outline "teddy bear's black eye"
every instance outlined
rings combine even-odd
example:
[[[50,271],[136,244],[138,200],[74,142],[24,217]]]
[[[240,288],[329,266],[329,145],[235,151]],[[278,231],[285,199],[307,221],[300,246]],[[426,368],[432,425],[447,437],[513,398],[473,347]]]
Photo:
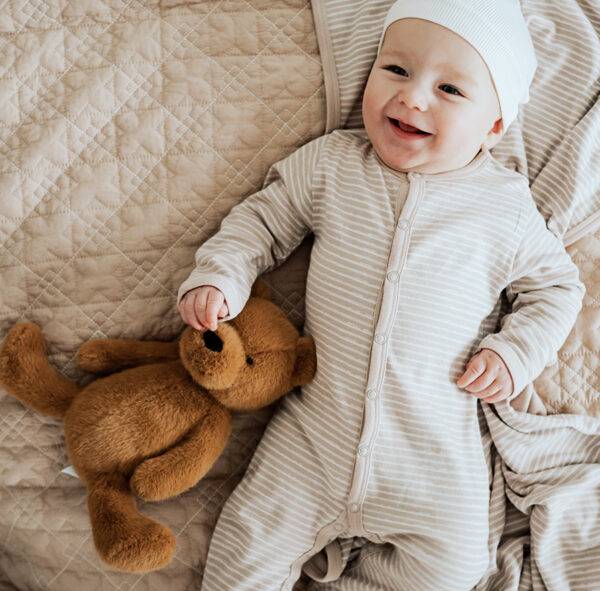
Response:
[[[252,357],[251,356],[247,356],[246,359],[246,363],[249,365],[253,365],[254,361]]]

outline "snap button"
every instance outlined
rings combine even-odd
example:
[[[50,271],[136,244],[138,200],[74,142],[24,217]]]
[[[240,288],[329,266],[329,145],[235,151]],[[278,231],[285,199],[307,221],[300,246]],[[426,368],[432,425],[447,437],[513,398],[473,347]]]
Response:
[[[374,337],[374,341],[379,344],[382,344],[386,342],[386,336],[382,334],[376,334]]]
[[[398,226],[400,229],[405,230],[409,228],[410,224],[406,219],[400,219],[398,225]]]
[[[371,399],[371,400],[376,398],[377,396],[377,391],[373,389],[368,389],[366,393],[368,398]]]
[[[342,524],[338,523],[336,525],[335,523],[334,529],[335,531],[340,532],[344,529],[344,526]]]
[[[363,456],[367,454],[368,452],[368,446],[366,445],[360,445],[357,450],[358,454],[358,455]]]
[[[350,511],[352,512],[356,512],[360,509],[359,508],[358,504],[354,503],[353,502],[350,506]]]
[[[393,283],[397,282],[399,278],[399,273],[396,271],[390,271],[392,272],[388,272],[386,276],[388,280],[389,281]]]

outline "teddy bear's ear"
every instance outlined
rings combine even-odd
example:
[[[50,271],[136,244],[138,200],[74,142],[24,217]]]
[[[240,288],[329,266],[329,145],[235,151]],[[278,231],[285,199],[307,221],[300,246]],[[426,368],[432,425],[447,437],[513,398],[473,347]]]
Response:
[[[309,336],[298,337],[296,352],[297,354],[294,370],[292,377],[292,387],[301,386],[310,382],[315,375],[317,362],[316,357],[316,349],[313,338]]]
[[[251,289],[251,293],[250,296],[258,297],[266,299],[272,302],[272,294],[271,289],[265,281],[261,278],[257,278]]]

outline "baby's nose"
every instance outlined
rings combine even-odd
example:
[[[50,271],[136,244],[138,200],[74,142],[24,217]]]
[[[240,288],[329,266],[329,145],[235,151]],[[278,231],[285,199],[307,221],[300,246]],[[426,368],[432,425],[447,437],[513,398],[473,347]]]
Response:
[[[208,330],[203,333],[203,337],[205,345],[208,349],[212,351],[219,352],[223,349],[223,342],[221,338],[213,331]]]
[[[416,83],[408,83],[404,88],[399,91],[398,95],[398,99],[406,105],[410,109],[418,108],[421,112],[427,110],[427,105],[428,101],[426,91],[421,86]]]

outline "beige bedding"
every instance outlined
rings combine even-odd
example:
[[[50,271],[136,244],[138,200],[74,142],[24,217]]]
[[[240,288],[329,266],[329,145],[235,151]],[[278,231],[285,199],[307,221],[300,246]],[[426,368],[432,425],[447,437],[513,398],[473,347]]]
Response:
[[[325,101],[321,67],[310,5],[306,0],[240,0],[187,2],[173,1],[9,0],[0,9],[0,339],[18,319],[39,322],[49,343],[51,360],[70,377],[88,379],[75,367],[74,354],[81,342],[93,337],[112,336],[170,340],[183,328],[174,306],[177,288],[190,271],[196,247],[214,233],[230,208],[261,185],[269,165],[324,131]],[[81,482],[61,472],[67,464],[61,423],[41,417],[0,392],[0,579],[8,589],[71,591],[93,590],[198,589],[210,535],[222,503],[242,474],[270,411],[237,417],[229,447],[206,479],[189,493],[167,502],[145,505],[141,510],[172,526],[179,541],[174,563],[162,572],[139,576],[112,572],[104,568],[93,548]],[[298,327],[302,322],[308,241],[293,258],[269,277],[276,299]]]
[[[349,121],[331,118],[341,85],[331,77],[332,44],[323,31],[322,11],[336,3],[313,1],[317,31],[309,0],[235,0],[190,2],[146,0],[77,0],[7,0],[0,12],[0,339],[18,319],[39,322],[50,345],[50,359],[70,377],[87,380],[74,364],[74,352],[83,341],[96,336],[173,339],[183,327],[174,306],[176,290],[190,272],[196,247],[214,233],[230,208],[260,187],[269,166],[309,140]],[[171,525],[178,536],[178,550],[172,565],[161,572],[137,576],[106,570],[93,549],[81,483],[60,471],[67,465],[61,423],[40,417],[0,392],[0,589],[101,590],[198,589],[211,532],[223,502],[242,475],[272,409],[236,418],[231,443],[208,477],[183,496],[163,503],[143,505],[142,510]],[[532,413],[578,413],[600,417],[597,330],[600,318],[596,302],[600,290],[598,210],[585,217],[577,204],[577,229],[568,247],[588,288],[583,310],[557,361],[534,382],[524,405]],[[267,276],[277,299],[297,327],[302,325],[304,282],[311,241],[307,239],[291,259]],[[560,194],[582,187],[594,194],[596,179],[587,174],[583,183],[574,172]],[[342,95],[342,112],[350,113],[357,95]],[[519,141],[515,143],[513,161],[526,164]],[[557,228],[566,229],[573,217],[565,216]],[[380,0],[368,5],[382,9]],[[535,172],[544,172],[540,159]]]

